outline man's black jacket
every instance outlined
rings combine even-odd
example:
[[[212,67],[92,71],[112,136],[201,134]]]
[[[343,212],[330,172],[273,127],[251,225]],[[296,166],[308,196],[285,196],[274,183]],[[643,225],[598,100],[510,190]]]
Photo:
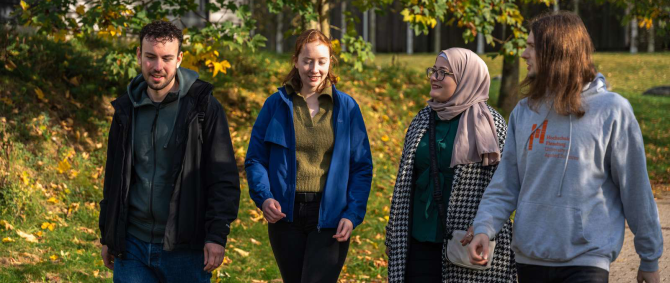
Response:
[[[212,85],[198,79],[191,87],[187,95],[181,98],[173,135],[169,143],[178,149],[173,153],[179,155],[171,167],[175,174],[174,188],[170,202],[168,219],[163,240],[163,249],[169,251],[176,249],[203,249],[205,241],[212,242],[225,246],[231,223],[236,219],[239,206],[240,191],[238,172],[227,121],[223,107],[211,94]],[[117,257],[123,257],[125,252],[126,229],[128,222],[128,198],[132,172],[133,105],[127,93],[111,103],[115,110],[109,134],[108,146],[103,195],[103,199],[100,203],[99,227],[101,231],[101,244],[108,246],[109,253]]]

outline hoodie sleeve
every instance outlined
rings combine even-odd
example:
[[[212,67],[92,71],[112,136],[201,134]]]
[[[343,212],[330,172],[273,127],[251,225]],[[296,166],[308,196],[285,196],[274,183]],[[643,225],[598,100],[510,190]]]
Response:
[[[350,129],[351,133],[350,146],[351,151],[350,156],[349,177],[347,189],[347,209],[343,212],[343,217],[352,221],[354,228],[362,223],[364,217],[366,212],[366,208],[371,186],[373,171],[373,166],[370,147],[367,132],[359,106],[354,101],[354,105],[349,113],[351,122]]]
[[[663,248],[663,241],[657,207],[653,196],[646,166],[646,160],[643,140],[640,128],[635,118],[631,105],[626,101],[624,106],[617,112],[612,129],[612,134],[610,138],[611,174],[614,184],[619,188],[624,214],[630,229],[634,235],[634,245],[641,260],[639,268],[641,271],[652,272],[658,270],[659,266],[658,261],[662,254]]]
[[[520,106],[518,105],[511,114],[509,120],[502,158],[492,179],[485,191],[478,208],[477,214],[474,221],[474,234],[484,233],[492,240],[508,219],[516,207],[517,202],[520,189],[520,180],[517,159],[515,131],[515,114]]]
[[[225,246],[230,229],[230,224],[237,218],[240,196],[239,176],[231,140],[227,119],[223,108],[216,98],[210,95],[210,101],[203,130],[205,134],[202,149],[203,165],[202,170],[204,186],[207,196],[207,207],[205,217],[206,236],[204,241],[213,242]]]

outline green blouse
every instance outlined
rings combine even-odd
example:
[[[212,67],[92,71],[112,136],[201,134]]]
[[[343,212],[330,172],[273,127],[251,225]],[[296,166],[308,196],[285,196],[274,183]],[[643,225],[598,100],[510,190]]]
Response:
[[[430,242],[441,243],[443,240],[443,227],[439,216],[437,204],[433,199],[433,195],[434,185],[430,177],[430,165],[429,138],[430,134],[427,130],[421,140],[416,151],[414,173],[417,178],[415,183],[412,210],[412,236],[417,240],[421,242]],[[436,145],[440,184],[443,188],[443,200],[445,203],[445,210],[448,206],[454,175],[454,169],[450,167],[453,146],[460,118],[460,115],[451,120],[442,121],[435,115],[436,123]]]

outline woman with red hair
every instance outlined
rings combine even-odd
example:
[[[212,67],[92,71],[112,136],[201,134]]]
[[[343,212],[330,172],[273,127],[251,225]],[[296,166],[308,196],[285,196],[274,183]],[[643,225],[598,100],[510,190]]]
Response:
[[[316,30],[307,30],[298,37],[292,59],[294,66],[277,92],[267,99],[254,124],[245,164],[251,197],[263,213],[268,225],[270,243],[284,282],[336,282],[347,255],[351,231],[363,221],[372,180],[372,161],[367,133],[359,107],[352,97],[336,89],[337,77],[333,74],[332,67],[336,60],[333,54],[331,41],[322,33]]]

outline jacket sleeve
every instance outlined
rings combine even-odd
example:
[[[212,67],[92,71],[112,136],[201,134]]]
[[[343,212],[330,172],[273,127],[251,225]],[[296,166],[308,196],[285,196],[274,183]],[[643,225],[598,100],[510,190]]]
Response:
[[[265,134],[272,114],[271,106],[273,105],[272,95],[264,104],[253,126],[245,162],[245,167],[249,189],[250,196],[258,208],[262,210],[262,205],[265,200],[273,197],[270,188],[270,184],[268,174],[270,148],[264,141]]]
[[[100,244],[105,245],[107,244],[104,242],[105,228],[105,219],[106,221],[108,191],[109,191],[112,183],[113,173],[112,175],[115,155],[115,148],[114,144],[118,141],[118,128],[116,114],[113,117],[108,136],[108,144],[105,168],[105,174],[103,188],[103,199],[99,202],[100,207],[99,220],[99,227],[101,234]]]
[[[207,196],[205,219],[205,242],[213,242],[225,246],[230,229],[230,225],[237,217],[240,195],[239,176],[226,116],[223,108],[216,98],[209,96],[210,100],[206,115],[203,131],[202,164],[201,163],[202,184]]]
[[[474,220],[474,234],[485,233],[491,240],[495,237],[516,207],[520,189],[520,180],[517,159],[515,132],[515,109],[510,116],[509,125],[506,132],[506,137],[502,157],[492,178],[484,193]],[[499,137],[502,133],[498,133]]]
[[[366,212],[366,208],[371,186],[373,171],[373,166],[370,147],[367,132],[359,106],[354,101],[354,106],[349,113],[350,117],[350,151],[350,157],[349,176],[347,188],[347,207],[342,217],[352,221],[354,228],[362,223]]]
[[[634,235],[634,245],[641,260],[639,268],[641,271],[652,272],[658,270],[659,266],[658,261],[663,251],[663,239],[657,207],[655,202],[647,172],[643,139],[640,128],[635,118],[630,104],[626,103],[615,119],[619,121],[613,125],[612,134],[610,138],[611,169],[612,179],[615,185],[619,188],[624,214],[630,229]]]

